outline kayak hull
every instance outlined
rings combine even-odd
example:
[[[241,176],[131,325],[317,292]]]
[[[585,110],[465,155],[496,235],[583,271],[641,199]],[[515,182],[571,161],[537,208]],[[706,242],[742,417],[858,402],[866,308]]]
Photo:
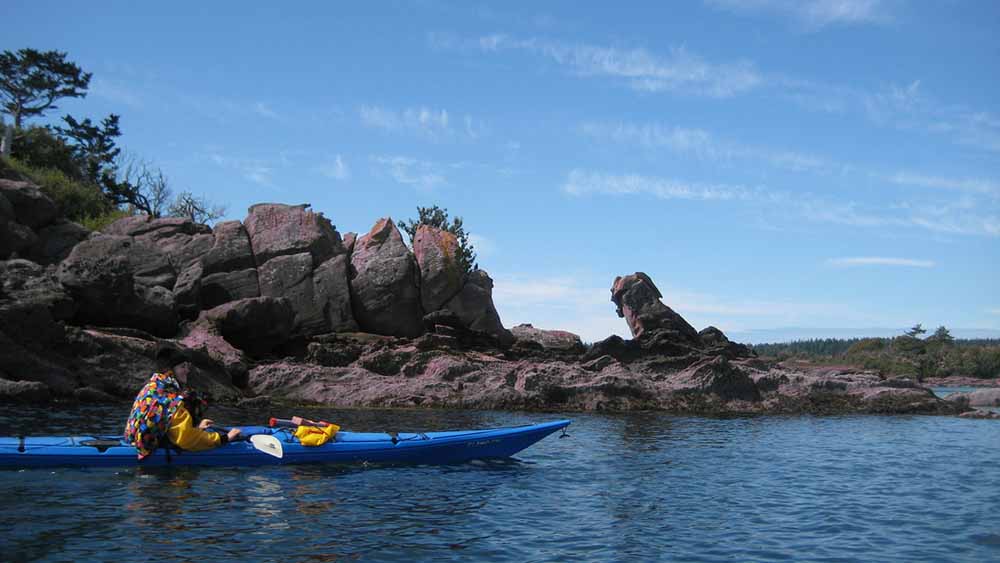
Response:
[[[551,434],[567,427],[571,421],[563,420],[547,423],[515,427],[466,431],[391,434],[338,432],[332,442],[314,447],[302,446],[289,430],[260,427],[240,427],[245,435],[268,434],[278,438],[282,445],[283,456],[279,458],[257,450],[249,441],[234,442],[215,449],[201,452],[180,452],[161,449],[143,461],[138,461],[135,448],[117,438],[111,439],[86,436],[70,437],[0,438],[0,466],[21,468],[69,466],[88,467],[167,466],[257,466],[316,463],[337,464],[373,463],[434,464],[460,463],[476,459],[508,458]]]

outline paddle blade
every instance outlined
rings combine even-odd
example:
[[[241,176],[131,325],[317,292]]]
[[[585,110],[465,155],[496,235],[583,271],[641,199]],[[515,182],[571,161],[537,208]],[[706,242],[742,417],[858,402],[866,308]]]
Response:
[[[283,457],[283,448],[280,440],[271,435],[257,434],[250,437],[250,441],[254,448],[260,451],[280,459]]]

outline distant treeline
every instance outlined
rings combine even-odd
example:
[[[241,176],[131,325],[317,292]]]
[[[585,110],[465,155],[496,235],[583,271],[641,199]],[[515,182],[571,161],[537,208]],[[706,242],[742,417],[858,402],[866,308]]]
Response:
[[[760,356],[773,357],[781,360],[798,359],[826,363],[843,363],[876,370],[886,376],[908,376],[920,379],[927,377],[962,376],[982,378],[1000,378],[1000,339],[954,339],[945,327],[940,327],[930,336],[922,337],[927,331],[917,324],[905,334],[891,338],[812,339],[781,343],[756,344],[751,346]]]
[[[767,343],[750,345],[760,356],[778,356],[788,358],[796,357],[809,358],[832,358],[843,355],[855,344],[864,341],[879,340],[889,344],[893,338],[855,338],[843,339],[829,338],[827,339],[810,339],[779,343]],[[953,345],[960,348],[967,347],[992,347],[1000,346],[1000,339],[954,339]]]

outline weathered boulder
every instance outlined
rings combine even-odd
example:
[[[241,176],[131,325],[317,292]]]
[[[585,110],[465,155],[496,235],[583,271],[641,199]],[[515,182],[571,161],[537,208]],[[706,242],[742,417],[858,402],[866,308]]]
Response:
[[[74,247],[70,254],[59,266],[58,279],[78,304],[77,320],[87,323],[128,326],[142,329],[160,335],[171,335],[176,331],[177,317],[173,295],[170,290],[174,284],[173,270],[165,255],[154,246],[138,242],[129,236],[98,236],[87,240]]]
[[[199,317],[199,322],[204,321],[216,326],[218,331],[228,342],[252,355],[264,355],[284,343],[291,336],[295,314],[289,300],[284,298],[258,297],[231,302],[203,312]]]
[[[732,359],[750,357],[756,354],[749,348],[742,344],[730,341],[721,330],[713,326],[709,326],[702,330],[698,334],[701,342],[705,348],[707,353],[713,353],[719,355],[723,355]]]
[[[668,381],[676,392],[714,395],[724,400],[760,401],[760,393],[753,379],[745,372],[722,357],[717,357],[700,362],[669,377]]]
[[[39,305],[51,311],[54,319],[65,320],[72,317],[74,309],[73,301],[61,285],[55,275],[54,269],[43,267],[29,260],[17,259],[6,261],[0,261],[0,303],[8,303],[12,305]]]
[[[973,409],[962,413],[958,415],[963,418],[978,419],[991,419],[993,420],[1000,419],[1000,413],[982,409]]]
[[[178,310],[178,314],[185,318],[190,319],[196,317],[202,307],[201,292],[201,281],[203,270],[200,261],[197,261],[180,272],[173,288],[174,299]]]
[[[529,324],[522,324],[512,327],[511,332],[517,341],[528,341],[537,343],[546,349],[568,352],[582,352],[584,348],[581,338],[577,335],[568,331],[556,330],[548,330],[538,329]]]
[[[76,295],[85,298],[125,291],[133,280],[144,285],[158,285],[172,290],[176,278],[172,267],[166,256],[155,246],[139,242],[129,236],[95,236],[75,246],[68,257],[61,264],[59,270],[60,281]]]
[[[156,247],[168,260],[176,275],[195,262],[212,247],[214,239],[208,226],[192,222],[190,219],[173,217],[153,219],[146,215],[136,215],[120,219],[102,229],[102,233],[112,235],[133,237],[137,242]]]
[[[45,265],[59,263],[68,256],[73,247],[89,237],[90,233],[88,229],[77,223],[66,221],[61,221],[40,229],[37,233],[37,240],[30,250],[29,257],[37,263]]]
[[[969,392],[953,393],[947,396],[945,400],[966,406],[973,407],[1000,407],[1000,388],[984,388]]]
[[[460,318],[468,328],[486,333],[496,338],[502,346],[509,346],[513,343],[514,338],[510,331],[503,327],[502,323],[493,303],[492,296],[493,281],[484,270],[476,270],[469,274],[461,291],[445,304],[444,308],[451,311]]]
[[[248,269],[230,272],[221,272],[202,276],[199,281],[200,289],[199,296],[201,308],[210,308],[235,300],[257,297],[261,295],[258,276],[258,270],[253,267]],[[197,269],[189,272],[192,276],[197,273]],[[190,283],[187,277],[184,284]]]
[[[314,334],[326,332],[326,321],[323,309],[315,306],[316,298],[312,276],[313,268],[313,258],[307,251],[299,254],[278,256],[261,265],[258,270],[262,297],[284,297],[289,300],[295,313],[295,331],[307,334]]]
[[[420,288],[423,310],[429,312],[438,310],[461,290],[465,274],[460,268],[456,259],[459,251],[458,239],[454,234],[428,225],[418,225],[413,243],[413,251],[420,270]]]
[[[28,182],[0,179],[0,193],[11,205],[14,217],[18,223],[34,229],[43,227],[53,222],[58,215],[58,206],[35,185]]]
[[[244,222],[251,244],[254,257],[258,267],[278,256],[291,255],[307,252],[312,256],[314,265],[318,265],[335,255],[344,253],[342,242],[339,235],[330,222],[322,214],[309,211],[307,204],[293,206],[273,203],[252,205]]]
[[[313,269],[312,256],[308,253],[275,257],[259,268],[262,296],[286,297],[295,313],[295,332],[307,335],[312,335],[335,331],[353,330],[357,328],[351,309],[347,275],[347,256],[342,254],[328,260]]]
[[[62,335],[62,327],[55,321],[71,319],[75,311],[75,304],[59,283],[52,272],[31,261],[19,260],[0,261],[0,329],[8,333],[11,338],[36,350],[45,351],[49,345]]]
[[[28,227],[13,220],[0,219],[0,259],[5,259],[12,256],[16,253],[19,257],[28,253],[29,249],[37,244],[38,239],[35,233]]]
[[[5,379],[0,379],[0,401],[6,402],[23,403],[36,403],[47,402],[51,397],[51,389],[46,385],[38,381],[12,381]]]
[[[0,332],[0,373],[4,373],[6,378],[15,381],[35,381],[44,384],[46,388],[52,390],[61,395],[70,394],[78,385],[78,375],[60,365],[49,349],[39,350],[37,346],[29,347],[13,340],[5,332]],[[52,343],[48,342],[46,347],[51,349]]]
[[[634,338],[638,339],[653,331],[660,331],[676,337],[676,339],[701,346],[701,340],[696,330],[679,315],[661,301],[662,295],[647,274],[640,272],[629,275],[616,277],[611,291],[612,295],[611,300],[615,303],[619,317],[625,318]]]
[[[320,264],[313,272],[313,282],[315,290],[315,306],[320,307],[323,311],[326,322],[326,330],[336,332],[344,332],[355,331],[359,328],[352,310],[349,281],[350,260],[348,254],[340,254]]]
[[[422,319],[423,314],[418,283],[419,270],[413,257],[406,246],[397,228],[389,217],[378,220],[368,233],[358,239],[351,257],[350,295],[355,319],[362,330],[377,334],[410,337],[418,336],[423,332]]]
[[[160,241],[172,239],[178,235],[184,235],[191,236],[201,234],[211,234],[211,228],[206,225],[193,222],[189,219],[181,217],[152,218],[147,215],[133,215],[118,220],[103,228],[101,232],[105,234],[123,236],[129,236],[148,239],[152,241]]]
[[[256,267],[248,233],[239,221],[228,221],[215,225],[213,247],[203,255],[201,259],[204,275],[244,270]]]

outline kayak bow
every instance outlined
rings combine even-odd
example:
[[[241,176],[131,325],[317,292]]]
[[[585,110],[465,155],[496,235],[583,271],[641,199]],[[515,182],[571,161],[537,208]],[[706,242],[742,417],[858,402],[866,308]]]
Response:
[[[338,432],[330,442],[321,446],[309,447],[301,445],[288,428],[238,427],[251,441],[255,435],[272,437],[279,440],[283,454],[280,458],[258,451],[250,441],[233,442],[215,449],[199,452],[179,452],[160,449],[142,462],[138,462],[135,448],[118,438],[76,437],[0,437],[0,467],[34,467],[75,466],[92,467],[177,465],[182,466],[250,466],[313,463],[345,464],[366,462],[373,463],[438,464],[459,463],[475,459],[508,458],[553,433],[566,428],[571,421],[561,420],[553,422],[515,427],[461,431],[414,433],[374,433]]]

